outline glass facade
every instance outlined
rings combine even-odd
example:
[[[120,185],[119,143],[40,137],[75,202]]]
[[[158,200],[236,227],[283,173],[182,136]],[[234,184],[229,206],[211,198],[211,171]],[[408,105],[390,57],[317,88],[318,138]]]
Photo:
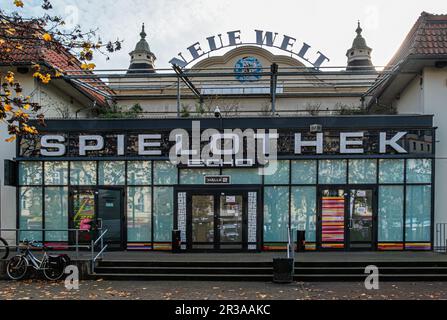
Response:
[[[405,233],[406,240],[417,242],[423,241],[430,242],[431,226],[431,186],[419,185],[411,185],[407,186],[406,203],[406,210]]]
[[[328,185],[348,190],[350,186],[365,185],[377,190],[373,205],[377,216],[377,243],[430,243],[432,226],[432,159],[304,159],[300,160],[280,160],[272,163],[266,168],[225,168],[219,169],[179,168],[167,161],[34,161],[19,162],[18,190],[19,202],[18,211],[20,228],[26,230],[45,229],[67,229],[74,209],[69,207],[72,190],[86,190],[94,197],[94,188],[109,187],[125,191],[125,198],[123,206],[128,243],[170,243],[175,215],[175,186],[205,185],[204,178],[207,174],[231,176],[231,185],[247,185],[260,186],[262,209],[263,225],[258,227],[263,230],[263,243],[275,243],[284,244],[287,240],[287,231],[290,225],[293,230],[306,230],[306,243],[318,242],[318,216],[319,190]],[[57,231],[23,231],[21,238],[59,242],[66,242],[70,238],[67,232]],[[262,176],[259,172],[267,171],[275,167],[274,174]]]
[[[319,181],[318,179],[319,184],[346,184],[347,166],[347,160],[320,160],[319,163]]]
[[[379,191],[378,227],[378,240],[385,242],[399,242],[403,241],[404,204],[404,186],[380,186]]]
[[[287,231],[289,224],[289,187],[284,187],[275,186],[273,187],[264,187],[264,242],[284,242],[288,240]]]
[[[377,180],[377,161],[369,159],[362,159],[358,160],[349,160],[349,184],[375,184]]]

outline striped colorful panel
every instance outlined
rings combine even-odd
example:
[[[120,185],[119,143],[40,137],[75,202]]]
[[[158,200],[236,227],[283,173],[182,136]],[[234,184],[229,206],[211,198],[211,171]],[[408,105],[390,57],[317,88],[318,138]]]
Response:
[[[285,250],[287,249],[287,245],[279,244],[272,244],[266,243],[268,244],[264,244],[263,249],[265,251],[270,251]]]
[[[344,243],[322,243],[321,246],[324,249],[343,249],[344,247]]]
[[[342,197],[322,197],[322,243],[327,242],[344,242],[344,229],[345,225],[344,221],[345,207],[345,199]],[[343,244],[336,246],[338,248],[343,248]],[[335,247],[331,245],[332,249]]]
[[[154,245],[153,250],[157,250],[162,251],[172,250],[172,248],[171,243],[154,243]]]
[[[431,250],[431,244],[429,243],[406,243],[405,245],[405,249],[408,250],[418,250],[427,251]]]
[[[378,243],[378,250],[384,251],[388,251],[403,250],[404,248],[404,247],[403,243]]]
[[[68,250],[69,248],[69,247],[68,243],[56,242],[45,242],[45,245],[52,248],[54,250]]]
[[[315,251],[316,249],[316,243],[306,243],[305,246],[305,250],[308,251]]]
[[[127,246],[127,250],[150,250],[152,249],[152,245],[149,243],[128,243]]]

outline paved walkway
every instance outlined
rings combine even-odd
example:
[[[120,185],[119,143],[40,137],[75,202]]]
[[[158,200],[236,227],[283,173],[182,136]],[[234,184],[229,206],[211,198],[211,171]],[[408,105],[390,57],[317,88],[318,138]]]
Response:
[[[174,254],[170,252],[142,251],[111,251],[104,254],[103,259],[112,261],[116,260],[129,261],[168,262],[225,262],[229,261],[240,262],[271,262],[274,258],[287,257],[285,252],[240,253],[188,253]],[[447,262],[447,254],[428,252],[306,252],[302,253],[295,253],[295,262],[338,262],[342,261],[361,262],[403,262],[407,261],[434,262]],[[79,260],[91,260],[91,253],[86,251],[79,252]],[[71,258],[77,260],[77,256],[75,252],[71,251],[69,252],[63,252],[69,254]]]
[[[282,299],[293,300],[339,300],[386,300],[409,299],[413,300],[424,299],[436,300],[447,299],[447,287],[445,282],[409,282],[399,283],[382,282],[379,290],[366,290],[363,281],[355,282],[335,282],[327,283],[321,282],[307,283],[297,282],[285,285],[280,285],[269,282],[202,282],[186,281],[182,282],[162,281],[109,281],[105,280],[97,281],[81,281],[79,290],[66,290],[63,282],[54,283],[38,280],[28,280],[19,282],[5,281],[0,281],[0,300],[102,300],[106,299],[121,300],[220,300],[258,300],[261,305],[263,300],[278,300]]]
[[[117,252],[105,252],[103,260],[148,261],[161,262],[159,261],[174,262],[196,261],[199,262],[224,262],[228,261],[247,262],[271,262],[273,258],[282,257],[286,257],[286,253],[280,252],[246,253],[189,253],[175,254],[168,252],[140,252],[121,251]],[[430,252],[307,252],[303,253],[295,253],[295,259],[298,263],[299,261],[308,262],[333,262],[342,261],[363,262],[367,261],[382,262],[423,261],[432,262],[434,261],[447,262],[447,254],[443,254]],[[80,260],[90,259],[91,255],[86,252],[80,252]],[[77,254],[70,252],[70,256],[75,259]]]

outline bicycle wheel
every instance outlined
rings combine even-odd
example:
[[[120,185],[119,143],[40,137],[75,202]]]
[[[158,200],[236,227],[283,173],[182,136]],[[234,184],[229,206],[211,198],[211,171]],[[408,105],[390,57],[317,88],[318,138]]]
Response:
[[[3,260],[8,258],[9,254],[9,247],[7,241],[2,238],[0,238],[0,260]]]
[[[8,262],[6,268],[7,274],[11,280],[20,280],[24,278],[27,272],[28,268],[28,262],[26,258],[22,255],[18,255],[11,258]]]
[[[57,266],[50,266],[47,259],[47,261],[42,265],[43,269],[43,273],[46,278],[51,281],[56,281],[60,279],[64,275],[65,267],[65,263],[63,263]]]

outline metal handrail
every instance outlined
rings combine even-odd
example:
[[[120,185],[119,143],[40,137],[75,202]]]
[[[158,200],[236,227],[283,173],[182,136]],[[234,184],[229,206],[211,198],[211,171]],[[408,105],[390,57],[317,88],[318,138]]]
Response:
[[[19,236],[21,232],[75,232],[75,245],[67,245],[66,248],[75,248],[76,254],[76,258],[79,259],[79,248],[91,249],[89,245],[79,245],[79,232],[89,232],[92,230],[70,228],[66,229],[32,229],[10,228],[0,228],[0,236],[2,232],[15,232],[15,236],[16,244],[14,245],[8,245],[9,248],[16,248],[18,251],[20,247],[20,236]]]
[[[91,272],[94,273],[95,265],[96,261],[105,251],[108,247],[107,243],[104,247],[104,244],[103,239],[108,230],[109,229],[105,229],[94,242],[92,239],[91,244]],[[101,245],[101,249],[97,255],[95,257],[95,247],[98,243],[100,240]]]
[[[292,233],[292,228],[289,227],[288,230],[288,236],[287,253],[287,258],[290,259],[291,257],[293,258],[294,258],[294,254],[292,257],[293,249],[292,238],[293,238]]]
[[[434,238],[435,236],[434,243],[434,251],[439,252],[443,252],[447,253],[447,223],[437,223],[435,226],[435,233]]]

